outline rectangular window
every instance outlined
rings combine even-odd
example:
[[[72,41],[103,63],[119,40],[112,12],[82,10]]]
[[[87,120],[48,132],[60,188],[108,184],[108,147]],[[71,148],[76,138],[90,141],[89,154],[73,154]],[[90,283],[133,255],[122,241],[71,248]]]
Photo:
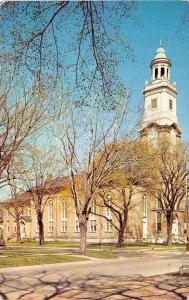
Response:
[[[146,195],[143,195],[143,217],[147,218],[147,199]]]
[[[67,232],[67,220],[62,220],[61,223],[61,232]]]
[[[51,200],[48,204],[48,232],[53,232],[54,228],[53,227],[53,203]]]
[[[53,221],[49,221],[48,224],[48,232],[53,232],[54,228],[53,227]]]
[[[111,222],[107,220],[106,223],[106,231],[108,232],[112,232],[112,223]]]
[[[161,231],[161,213],[158,213],[157,211],[157,230],[158,232]]]
[[[96,232],[96,220],[90,220],[90,232]]]
[[[90,221],[90,232],[96,232],[96,204],[95,200],[93,201],[92,202],[91,206]]]
[[[61,232],[67,232],[67,212],[66,201],[67,200],[63,199],[61,201]]]
[[[153,109],[157,109],[157,99],[152,99],[151,102],[151,108]]]
[[[169,109],[172,110],[173,110],[173,102],[170,98],[169,100]]]

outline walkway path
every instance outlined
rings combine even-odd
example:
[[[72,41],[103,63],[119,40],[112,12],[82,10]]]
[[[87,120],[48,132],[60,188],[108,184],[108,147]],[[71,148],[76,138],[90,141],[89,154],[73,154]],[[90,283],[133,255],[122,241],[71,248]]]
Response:
[[[101,260],[93,259],[86,262],[58,264],[54,265],[36,266],[16,268],[1,269],[0,280],[1,280],[0,297],[11,300],[18,299],[29,300],[33,299],[37,300],[58,299],[106,299],[110,300],[121,299],[161,299],[163,300],[186,299],[189,293],[189,277],[185,276],[181,276],[167,275],[151,277],[144,277],[178,271],[180,265],[189,262],[189,254],[181,253],[169,253],[161,251],[157,252],[137,252],[125,251],[121,253],[121,258],[116,260]]]

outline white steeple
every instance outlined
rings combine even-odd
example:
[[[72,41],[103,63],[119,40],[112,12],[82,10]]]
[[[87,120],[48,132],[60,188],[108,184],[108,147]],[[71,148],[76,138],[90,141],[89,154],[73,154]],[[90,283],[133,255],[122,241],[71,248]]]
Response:
[[[151,81],[145,85],[143,93],[144,95],[144,115],[142,123],[142,130],[149,125],[153,123],[162,126],[170,126],[174,124],[178,127],[178,123],[176,111],[176,97],[177,93],[176,84],[170,81],[170,77],[171,61],[167,57],[165,50],[160,43],[160,47],[157,50],[155,56],[150,65],[152,74],[151,75]]]

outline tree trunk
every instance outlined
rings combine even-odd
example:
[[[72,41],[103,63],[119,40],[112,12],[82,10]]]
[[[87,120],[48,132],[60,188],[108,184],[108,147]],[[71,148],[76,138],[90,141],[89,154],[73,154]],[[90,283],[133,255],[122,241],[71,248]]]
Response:
[[[21,238],[20,223],[19,216],[17,216],[16,219],[16,229],[17,239],[17,243],[21,243]]]
[[[44,229],[43,220],[43,216],[41,211],[39,211],[37,215],[38,217],[39,233],[39,244],[42,245],[44,244]]]
[[[78,217],[79,221],[80,235],[80,253],[81,255],[85,255],[86,253],[86,246],[87,230],[87,217],[85,216],[80,216]]]
[[[167,213],[166,217],[167,221],[167,243],[165,244],[169,245],[172,245],[172,229],[173,219],[173,215],[171,213]]]
[[[117,244],[119,247],[123,246],[124,242],[124,235],[125,227],[122,226],[119,231],[118,236],[118,240]]]

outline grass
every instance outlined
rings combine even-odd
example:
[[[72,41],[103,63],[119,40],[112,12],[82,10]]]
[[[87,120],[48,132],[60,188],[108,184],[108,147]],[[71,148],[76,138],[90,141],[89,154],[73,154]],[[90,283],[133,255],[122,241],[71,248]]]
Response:
[[[126,244],[120,247],[117,246],[117,244],[113,243],[102,244],[98,243],[88,243],[87,245],[87,249],[109,250],[141,250],[146,249],[153,250],[157,250],[178,251],[185,251],[185,245],[175,244],[171,246],[169,246],[162,244],[143,244],[145,243],[137,244]],[[44,249],[47,247],[54,248],[69,248],[78,249],[79,247],[79,242],[71,242],[63,241],[65,242],[60,241],[52,242],[45,242],[45,244],[41,246],[35,241],[31,241],[33,242],[24,242],[23,244],[19,244],[14,242],[7,242],[7,246],[14,246],[29,247],[33,247],[37,248]]]
[[[75,253],[71,250],[69,250],[73,252],[68,253],[62,249],[57,250],[53,249],[54,250],[44,249],[29,249],[23,247],[22,249],[18,248],[13,249],[9,248],[1,249],[0,252],[0,268],[7,267],[11,267],[26,266],[33,265],[50,264],[70,262],[76,262],[86,260],[89,258],[85,257],[77,256],[79,253]],[[92,251],[87,252],[87,256],[95,258],[104,259],[111,259],[118,258],[117,254],[102,252]]]
[[[51,264],[60,263],[71,262],[75,262],[87,260],[87,258],[74,256],[72,255],[61,255],[63,256],[57,255],[51,255],[51,254],[43,256],[35,255],[31,253],[30,257],[29,255],[28,257],[28,253],[15,253],[15,252],[10,254],[10,252],[8,253],[4,252],[3,255],[1,251],[0,256],[0,268],[6,267],[10,267],[27,266],[32,265]]]
[[[115,253],[100,252],[87,251],[86,255],[90,257],[102,259],[114,259],[118,258],[118,255],[114,254]]]

